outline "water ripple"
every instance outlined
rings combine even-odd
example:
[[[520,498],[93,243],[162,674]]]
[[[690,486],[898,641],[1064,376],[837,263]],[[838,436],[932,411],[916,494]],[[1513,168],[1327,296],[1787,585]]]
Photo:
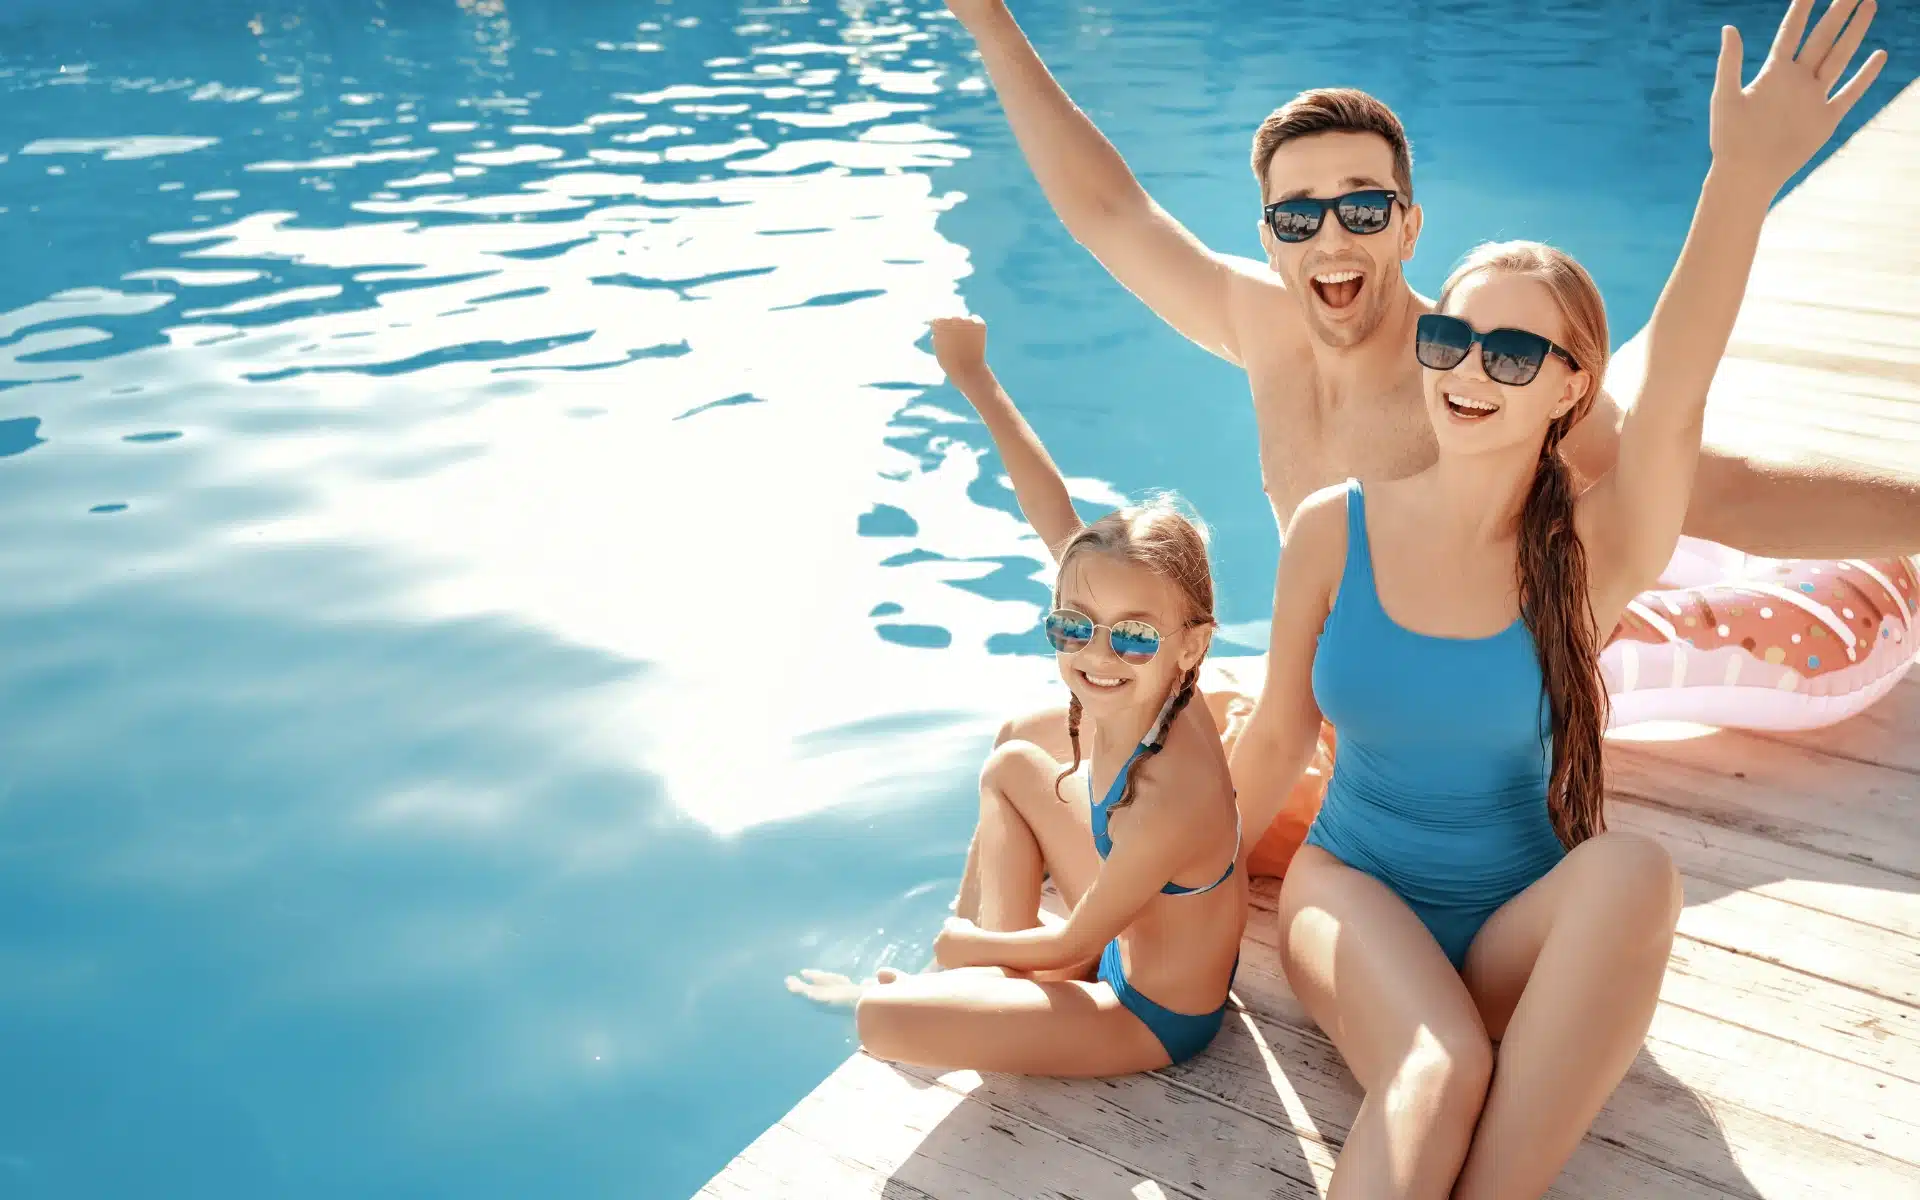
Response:
[[[1253,630],[1271,593],[1273,529],[1259,491],[1242,380],[1164,330],[1059,231],[1012,144],[971,49],[936,3],[627,6],[607,0],[204,0],[190,16],[139,0],[13,0],[0,8],[0,235],[0,794],[1,1165],[55,1194],[362,1195],[687,1194],[845,1051],[846,1030],[796,1014],[777,979],[808,957],[851,969],[923,959],[963,848],[979,759],[1002,715],[1056,696],[1033,627],[1048,596],[1047,555],[1022,522],[982,429],[925,352],[922,321],[965,301],[994,320],[995,361],[1091,512],[1154,484],[1180,487],[1212,521],[1224,619]],[[1658,2],[1630,22],[1573,3],[1432,6],[1389,0],[1363,25],[1236,0],[1214,9],[1031,8],[1035,37],[1167,204],[1213,245],[1256,253],[1244,157],[1250,124],[1298,84],[1356,81],[1411,111],[1429,217],[1414,281],[1426,287],[1477,237],[1548,233],[1597,265],[1624,336],[1644,318],[1696,187],[1706,62],[1680,55],[1718,21]],[[1580,169],[1550,172],[1501,146],[1577,146]],[[1912,62],[1920,16],[1880,15]]]

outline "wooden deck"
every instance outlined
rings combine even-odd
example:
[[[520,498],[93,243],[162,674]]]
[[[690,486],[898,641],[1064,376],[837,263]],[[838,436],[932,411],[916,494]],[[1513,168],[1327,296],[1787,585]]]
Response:
[[[1684,873],[1688,901],[1647,1045],[1550,1195],[1580,1200],[1661,1198],[1920,1197],[1920,673],[1864,715],[1833,729],[1792,737],[1721,733],[1695,740],[1610,745],[1610,824],[1659,837]],[[1274,882],[1259,885],[1228,1024],[1205,1055],[1170,1071],[1090,1083],[900,1069],[856,1054],[704,1187],[700,1197],[1179,1198],[1320,1196],[1361,1096],[1333,1048],[1302,1013],[1276,969]],[[1751,445],[1817,449],[1872,464],[1920,472],[1920,208],[1920,84],[1906,90],[1775,210],[1733,346],[1716,384],[1710,431]],[[1632,346],[1622,354],[1622,373],[1638,368]]]

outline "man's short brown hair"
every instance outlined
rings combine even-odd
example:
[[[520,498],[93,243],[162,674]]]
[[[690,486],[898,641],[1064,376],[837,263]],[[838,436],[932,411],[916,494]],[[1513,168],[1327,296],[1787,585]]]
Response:
[[[1267,171],[1278,148],[1290,141],[1317,134],[1335,132],[1371,133],[1385,139],[1392,153],[1394,181],[1404,203],[1412,203],[1411,168],[1411,147],[1401,122],[1385,103],[1356,88],[1330,88],[1305,91],[1274,111],[1262,122],[1253,139],[1252,168],[1265,198],[1267,185]]]

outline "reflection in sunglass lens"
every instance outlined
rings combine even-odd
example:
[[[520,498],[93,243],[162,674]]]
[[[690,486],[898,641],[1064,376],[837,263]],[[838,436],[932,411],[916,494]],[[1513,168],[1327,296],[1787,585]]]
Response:
[[[1076,653],[1090,642],[1094,633],[1092,621],[1083,615],[1066,609],[1052,612],[1047,620],[1045,630],[1048,640],[1059,653]]]
[[[1490,332],[1483,340],[1483,364],[1489,378],[1506,385],[1521,386],[1530,382],[1538,373],[1547,352],[1547,342],[1537,335],[1518,330],[1503,329]]]
[[[1284,241],[1302,240],[1313,235],[1320,225],[1323,210],[1319,204],[1311,201],[1293,201],[1271,210],[1270,225],[1276,237]]]
[[[1472,331],[1465,323],[1456,318],[1432,314],[1420,316],[1417,323],[1416,342],[1416,355],[1419,362],[1430,369],[1449,370],[1464,359],[1472,344]]]
[[[1376,233],[1386,227],[1391,206],[1384,192],[1360,192],[1344,197],[1338,207],[1339,216],[1342,223],[1349,231],[1357,233]]]
[[[1160,634],[1150,625],[1136,621],[1120,621],[1111,630],[1111,641],[1114,653],[1124,661],[1134,665],[1140,665],[1152,660],[1157,652]]]

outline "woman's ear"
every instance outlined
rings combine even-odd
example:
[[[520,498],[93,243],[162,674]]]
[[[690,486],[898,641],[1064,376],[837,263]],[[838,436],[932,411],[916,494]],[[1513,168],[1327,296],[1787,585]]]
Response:
[[[1592,376],[1583,369],[1571,374],[1563,391],[1562,401],[1555,409],[1552,415],[1554,419],[1558,419],[1580,404],[1592,388]]]

